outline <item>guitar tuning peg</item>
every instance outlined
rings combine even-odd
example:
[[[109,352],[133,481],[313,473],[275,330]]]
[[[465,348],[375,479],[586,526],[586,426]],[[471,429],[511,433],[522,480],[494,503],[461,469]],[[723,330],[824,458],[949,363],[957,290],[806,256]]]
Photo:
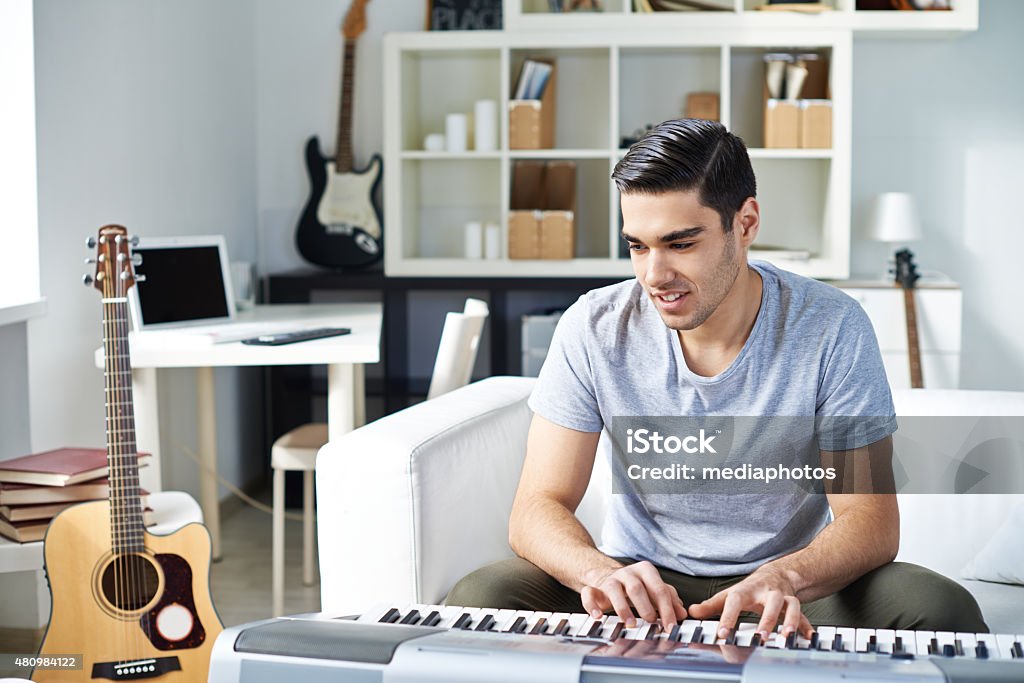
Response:
[[[87,287],[91,286],[94,281],[93,275],[85,274],[82,279],[83,285]]]
[[[139,237],[136,235],[132,235],[128,238],[132,247],[138,246],[139,242]]]
[[[142,254],[134,253],[132,256],[132,265],[136,267],[141,266],[143,262]]]
[[[96,259],[94,258],[89,257],[84,259],[84,262],[86,265],[95,264],[97,263]]]
[[[141,283],[146,281],[147,277],[144,275],[139,274],[141,275],[136,275],[135,279],[136,283]]]
[[[87,238],[86,243],[87,247],[91,249],[96,247],[97,243],[96,238],[91,236]]]

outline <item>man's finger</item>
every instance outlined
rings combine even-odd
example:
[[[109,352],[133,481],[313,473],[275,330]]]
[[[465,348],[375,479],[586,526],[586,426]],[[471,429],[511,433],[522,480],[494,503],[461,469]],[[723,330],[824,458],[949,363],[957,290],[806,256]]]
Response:
[[[635,624],[635,619],[630,601],[622,584],[616,580],[605,581],[604,588],[604,592],[608,599],[612,608],[617,616],[630,628]]]
[[[658,616],[653,606],[645,582],[638,577],[633,576],[623,582],[627,596],[640,617],[649,622],[655,622]]]
[[[800,630],[804,637],[808,639],[812,637],[814,631],[814,627],[809,621],[806,616],[801,613],[800,618]]]
[[[741,611],[744,606],[745,598],[744,594],[738,591],[734,591],[727,594],[719,623],[718,637],[723,638],[727,637],[730,631],[735,628]]]
[[[673,603],[675,607],[676,617],[677,621],[682,621],[688,617],[688,612],[683,602],[677,592],[674,592]]]
[[[698,619],[706,619],[711,616],[715,616],[720,615],[724,607],[725,601],[728,593],[722,591],[712,596],[706,600],[698,604],[691,605],[689,609],[691,616]]]
[[[657,615],[663,629],[667,629],[676,623],[676,603],[678,600],[678,595],[675,588],[661,581],[660,576],[658,576],[658,584],[653,585],[647,584],[648,594],[654,598],[655,607],[657,611]]]
[[[781,592],[777,591],[769,591],[765,598],[761,612],[761,617],[756,630],[761,633],[762,640],[767,641],[768,634],[773,631],[778,620],[781,611],[786,604],[785,598]]]
[[[793,596],[787,596],[784,601],[786,602],[784,619],[782,629],[782,634],[784,638],[793,632],[801,631],[801,620],[802,614],[799,600]]]
[[[589,615],[598,617],[611,605],[604,593],[598,588],[591,586],[585,586],[581,592],[581,601],[584,609]]]

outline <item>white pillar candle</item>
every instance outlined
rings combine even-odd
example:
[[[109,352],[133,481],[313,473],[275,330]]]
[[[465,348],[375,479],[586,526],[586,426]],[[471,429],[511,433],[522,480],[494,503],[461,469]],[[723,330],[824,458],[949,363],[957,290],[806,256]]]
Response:
[[[493,100],[479,100],[475,102],[474,113],[474,134],[475,150],[480,151],[493,151],[497,149],[497,103]]]
[[[460,113],[453,113],[446,116],[446,143],[448,152],[465,152],[467,148],[467,115]]]
[[[483,233],[481,223],[477,221],[470,221],[465,224],[464,249],[464,254],[466,259],[482,259],[484,250],[483,243]]]
[[[497,223],[489,222],[485,225],[484,234],[484,254],[486,259],[495,260],[500,259],[500,227]]]

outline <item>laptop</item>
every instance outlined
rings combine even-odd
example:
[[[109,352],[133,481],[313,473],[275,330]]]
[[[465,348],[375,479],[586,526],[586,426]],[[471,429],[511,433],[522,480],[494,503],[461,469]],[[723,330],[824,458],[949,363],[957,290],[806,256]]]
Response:
[[[233,293],[226,242],[222,235],[143,238],[132,251],[142,259],[135,272],[146,277],[129,290],[129,308],[134,330],[139,331],[179,330],[189,333],[197,342],[220,343],[231,342],[271,333],[289,331],[296,327],[294,323],[238,322]]]

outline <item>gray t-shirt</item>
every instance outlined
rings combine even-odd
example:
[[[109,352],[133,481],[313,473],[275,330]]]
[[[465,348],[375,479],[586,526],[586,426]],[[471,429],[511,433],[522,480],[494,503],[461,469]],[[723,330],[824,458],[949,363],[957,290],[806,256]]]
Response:
[[[532,410],[555,424],[583,432],[608,431],[615,416],[876,416],[869,430],[818,435],[820,449],[860,448],[896,431],[892,399],[873,328],[865,313],[852,298],[832,286],[784,271],[764,262],[751,262],[763,280],[761,305],[753,328],[739,355],[727,369],[712,378],[695,375],[686,365],[677,333],[666,325],[636,279],[587,292],[563,314],[529,403]],[[798,489],[782,495],[690,493],[683,495],[646,494],[634,491],[611,495],[602,531],[601,550],[607,554],[648,560],[659,566],[698,576],[725,576],[750,573],[762,564],[806,546],[829,520],[826,496]],[[608,447],[599,457],[613,458]]]

